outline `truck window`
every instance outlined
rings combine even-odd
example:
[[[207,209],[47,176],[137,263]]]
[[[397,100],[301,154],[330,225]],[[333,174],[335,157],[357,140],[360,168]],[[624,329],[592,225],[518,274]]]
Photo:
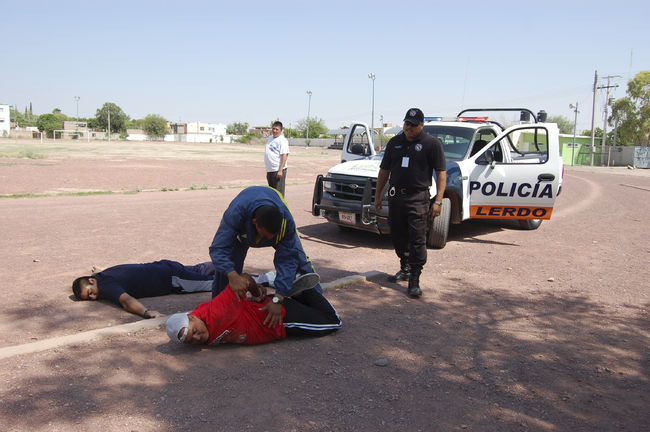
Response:
[[[434,125],[425,125],[423,131],[440,140],[443,146],[445,157],[450,160],[461,160],[465,157],[474,133],[474,129],[465,127],[444,126]]]
[[[510,163],[523,164],[540,164],[548,162],[549,143],[548,145],[548,131],[543,127],[532,127],[524,129],[518,129],[511,132],[499,141],[499,144],[510,150]],[[495,159],[498,163],[504,161],[503,158],[499,161],[495,152]]]
[[[496,134],[494,130],[490,129],[482,129],[477,131],[472,148],[470,155],[470,157],[474,155],[484,148],[489,142],[496,138]],[[497,147],[493,145],[493,152],[495,147]]]
[[[366,128],[360,125],[356,125],[351,133],[351,138],[349,142],[347,151],[350,153],[360,155],[369,156],[371,153],[368,135]]]

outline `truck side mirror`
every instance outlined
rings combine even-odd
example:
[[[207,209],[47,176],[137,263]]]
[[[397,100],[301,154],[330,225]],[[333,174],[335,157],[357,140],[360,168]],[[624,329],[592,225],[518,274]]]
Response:
[[[494,153],[492,149],[487,149],[478,159],[477,157],[476,163],[480,165],[492,165],[494,164],[495,158]]]

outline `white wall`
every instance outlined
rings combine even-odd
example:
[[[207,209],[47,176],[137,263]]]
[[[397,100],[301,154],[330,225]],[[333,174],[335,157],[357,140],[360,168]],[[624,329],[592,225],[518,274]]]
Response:
[[[187,134],[205,134],[213,136],[226,135],[226,124],[215,124],[200,122],[187,122],[186,125]]]

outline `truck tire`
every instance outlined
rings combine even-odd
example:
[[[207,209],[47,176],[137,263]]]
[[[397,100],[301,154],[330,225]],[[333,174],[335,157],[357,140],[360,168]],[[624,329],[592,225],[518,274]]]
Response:
[[[542,221],[541,219],[529,219],[525,220],[519,220],[519,225],[521,229],[526,230],[533,230],[537,229],[541,225]]]
[[[322,195],[322,188],[323,176],[319,174],[316,179],[314,187],[312,202],[312,212],[313,216],[320,216],[320,211],[316,209],[316,205],[321,203]]]
[[[430,229],[427,235],[427,246],[436,249],[441,249],[445,247],[447,240],[449,230],[451,214],[451,202],[449,198],[443,198],[441,213],[432,221]]]

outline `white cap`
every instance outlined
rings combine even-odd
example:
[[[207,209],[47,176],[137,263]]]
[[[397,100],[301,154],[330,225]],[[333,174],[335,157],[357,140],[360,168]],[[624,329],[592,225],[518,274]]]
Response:
[[[166,331],[170,340],[180,343],[183,343],[188,333],[189,322],[188,313],[177,313],[172,315],[167,319],[166,324]],[[180,338],[177,336],[182,329],[186,330]]]

